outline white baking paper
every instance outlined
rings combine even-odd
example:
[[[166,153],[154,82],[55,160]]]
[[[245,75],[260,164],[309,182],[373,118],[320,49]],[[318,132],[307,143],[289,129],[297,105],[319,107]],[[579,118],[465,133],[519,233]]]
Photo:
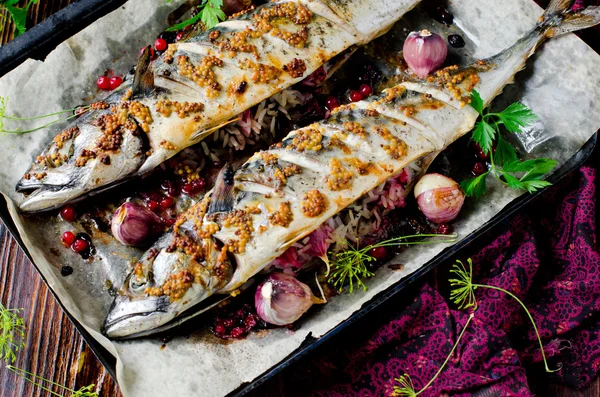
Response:
[[[139,251],[116,245],[108,234],[94,262],[88,263],[67,250],[49,250],[57,245],[65,223],[56,222],[53,216],[24,218],[19,215],[14,204],[22,199],[14,190],[15,183],[27,170],[33,158],[52,138],[57,130],[45,130],[24,136],[3,135],[0,140],[0,190],[8,199],[10,212],[36,265],[64,306],[90,333],[118,359],[117,378],[125,397],[221,396],[256,378],[297,349],[309,334],[318,339],[358,310],[374,296],[413,272],[444,249],[441,245],[411,247],[392,261],[404,265],[402,272],[382,267],[375,278],[368,280],[369,291],[342,295],[308,314],[296,332],[280,329],[250,335],[247,339],[230,343],[219,343],[202,324],[201,318],[187,325],[185,333],[177,334],[166,346],[157,338],[147,338],[125,342],[111,342],[99,332],[112,298],[105,287],[106,280],[118,286]],[[87,102],[96,95],[94,81],[107,67],[123,74],[135,62],[140,47],[151,42],[165,26],[168,13],[175,8],[175,4],[154,0],[130,0],[126,4],[60,45],[42,62],[30,60],[0,79],[0,95],[8,97],[7,113],[26,115],[49,113]],[[573,34],[548,41],[529,62],[527,68],[498,100],[498,104],[521,100],[540,116],[540,122],[521,137],[523,150],[537,156],[550,156],[564,163],[600,128],[600,74],[597,73],[600,57]],[[459,28],[469,40],[465,51],[475,58],[485,58],[510,45],[534,26],[542,10],[530,0],[453,0],[449,7],[455,18],[455,29]],[[461,215],[454,228],[463,238],[484,224],[518,196],[517,192],[490,183],[487,196]],[[412,28],[436,28],[435,23],[417,18],[418,10],[405,18],[416,18],[408,24]],[[60,277],[60,267],[67,263],[76,270],[72,276]]]

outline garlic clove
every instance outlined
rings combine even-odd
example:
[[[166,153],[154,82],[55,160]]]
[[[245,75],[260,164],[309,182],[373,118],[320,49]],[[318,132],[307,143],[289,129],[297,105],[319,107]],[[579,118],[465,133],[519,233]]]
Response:
[[[418,206],[421,211],[431,222],[439,224],[445,223],[455,220],[464,204],[465,196],[457,182],[443,175],[434,173],[423,176],[415,186],[414,192]]]
[[[409,67],[418,77],[422,79],[426,77],[431,73],[435,71],[444,63],[448,52],[446,41],[439,35],[426,30],[416,32],[411,32],[404,43],[403,50],[404,57]]]
[[[153,212],[144,206],[130,202],[124,202],[115,212],[111,221],[111,230],[114,237],[124,245],[133,246],[138,246],[147,243],[151,238],[155,236],[162,230],[163,226],[162,220]]]

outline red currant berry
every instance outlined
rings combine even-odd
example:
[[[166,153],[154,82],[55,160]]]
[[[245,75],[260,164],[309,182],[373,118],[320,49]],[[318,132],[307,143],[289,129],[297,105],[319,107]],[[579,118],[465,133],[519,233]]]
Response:
[[[113,90],[117,88],[123,83],[123,79],[119,76],[114,76],[109,79],[110,86],[110,90]]]
[[[174,199],[170,197],[166,197],[160,201],[160,207],[164,210],[165,210],[172,207],[175,203]]]
[[[182,39],[184,37],[185,33],[182,31],[181,31],[177,33],[176,37],[176,41],[178,41]]]
[[[371,87],[367,84],[362,84],[359,89],[361,95],[365,98],[371,95],[372,91]]]
[[[162,52],[162,51],[166,50],[167,46],[168,45],[166,40],[161,38],[159,38],[155,41],[154,45],[155,49]]]
[[[388,254],[388,251],[386,247],[376,247],[372,249],[371,249],[368,254],[378,260],[382,261],[386,259]]]
[[[110,78],[106,76],[99,76],[97,80],[97,87],[102,90],[110,90]]]
[[[486,168],[485,164],[481,162],[477,162],[473,167],[473,171],[472,169],[473,174],[477,176],[481,175],[486,172]]]
[[[76,253],[80,253],[88,249],[89,247],[89,243],[82,239],[78,239],[76,240],[75,240],[72,246],[72,248]]]
[[[147,207],[152,211],[156,211],[160,208],[160,204],[157,201],[153,200],[149,200],[147,204]]]
[[[61,217],[66,221],[71,222],[75,220],[76,218],[76,212],[73,206],[69,205],[66,206],[61,209]]]
[[[356,90],[354,90],[350,92],[350,100],[353,102],[357,102],[363,99],[363,98],[362,94],[358,91]]]
[[[220,337],[223,337],[225,335],[226,329],[221,325],[217,325],[215,328],[215,334]]]
[[[330,96],[326,99],[325,105],[329,110],[333,110],[338,107],[340,106],[339,100],[336,97]]]
[[[76,237],[74,233],[70,231],[67,231],[62,234],[62,241],[64,245],[69,247],[73,244],[76,239]]]

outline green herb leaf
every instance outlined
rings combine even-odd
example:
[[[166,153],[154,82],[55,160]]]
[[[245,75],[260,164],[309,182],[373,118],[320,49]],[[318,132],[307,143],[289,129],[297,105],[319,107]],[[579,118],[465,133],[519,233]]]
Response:
[[[484,103],[478,91],[474,90],[471,93],[471,103],[470,105],[481,115],[483,115],[484,105]]]
[[[23,7],[16,7],[19,1],[20,0],[9,0],[0,3],[7,11],[11,17],[15,25],[15,31],[14,36],[16,37],[26,31],[26,26],[27,12],[31,5],[36,4],[39,0],[31,0]]]
[[[25,347],[25,333],[26,329],[24,320],[20,315],[22,309],[9,309],[0,303],[0,358],[9,363],[13,363],[16,359],[16,352]]]
[[[530,193],[532,193],[538,190],[552,185],[550,182],[543,180],[531,180],[527,181],[523,181],[522,183],[524,187],[524,189],[528,191]]]
[[[495,138],[496,134],[496,130],[487,122],[482,120],[482,121],[477,122],[474,130],[472,135],[473,139],[481,148],[484,153],[488,154],[492,148],[493,142]]]
[[[502,166],[506,163],[516,161],[517,159],[517,154],[514,148],[503,138],[501,134],[498,134],[498,137],[495,151],[494,152],[494,160],[496,164]]]
[[[529,126],[539,118],[527,107],[519,102],[517,102],[512,104],[502,112],[495,114],[505,126],[508,131],[515,133],[521,132],[522,128]]]
[[[518,173],[519,172],[526,172],[530,174],[541,175],[545,174],[549,172],[556,166],[558,162],[554,160],[546,158],[536,158],[538,159],[526,160],[527,161],[514,160],[504,164],[503,169],[504,172]]]
[[[505,179],[507,184],[510,188],[517,189],[524,189],[524,186],[519,179],[515,177],[510,174],[502,172],[502,175]]]
[[[226,19],[226,16],[221,9],[223,5],[223,0],[205,0],[197,7],[202,10],[193,17],[174,25],[167,29],[167,31],[176,31],[181,30],[190,25],[192,25],[200,21],[209,29],[217,25],[221,21]]]
[[[485,194],[486,190],[486,178],[490,171],[478,176],[461,182],[460,185],[461,188],[466,195],[470,197],[475,195],[475,198],[480,198]]]

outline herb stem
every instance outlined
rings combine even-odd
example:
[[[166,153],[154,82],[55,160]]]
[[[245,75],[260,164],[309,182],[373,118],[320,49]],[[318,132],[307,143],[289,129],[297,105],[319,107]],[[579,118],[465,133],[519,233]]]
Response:
[[[28,120],[33,120],[40,119],[62,114],[67,113],[73,112],[75,109],[67,109],[69,110],[64,110],[44,115],[37,116],[31,117],[22,117],[8,116],[6,115],[2,116],[6,119],[11,120],[23,121]],[[89,107],[82,107],[85,109],[89,109]]]
[[[563,367],[559,365],[557,369],[553,370],[549,368],[545,354],[543,345],[537,326],[530,312],[524,303],[515,295],[509,291],[500,287],[490,285],[478,284],[472,284],[473,288],[485,288],[500,291],[516,300],[525,311],[532,324],[539,343],[541,352],[545,367],[546,372],[556,372],[558,371]]]
[[[81,115],[79,114],[75,115],[75,114],[64,119],[60,119],[54,120],[38,127],[26,130],[1,130],[0,132],[11,134],[23,134],[37,131],[55,124],[61,122],[65,122],[77,117]],[[40,117],[36,117],[38,118],[42,118],[41,115]],[[7,117],[5,116],[5,118],[9,118]],[[35,118],[30,118],[33,119]]]
[[[451,350],[447,357],[431,380],[420,390],[414,395],[416,396],[420,394],[433,384],[436,379],[442,372],[450,359],[453,355],[461,340],[472,319],[474,318],[474,313],[471,313],[468,318],[468,319],[463,328]]]
[[[60,397],[64,397],[64,396],[53,391],[39,383],[35,383],[37,379],[63,389],[72,393],[75,393],[75,391],[71,389],[35,374],[13,366],[9,364],[6,368],[13,372],[18,376],[22,377],[22,378],[45,391],[46,391],[55,396]]]

